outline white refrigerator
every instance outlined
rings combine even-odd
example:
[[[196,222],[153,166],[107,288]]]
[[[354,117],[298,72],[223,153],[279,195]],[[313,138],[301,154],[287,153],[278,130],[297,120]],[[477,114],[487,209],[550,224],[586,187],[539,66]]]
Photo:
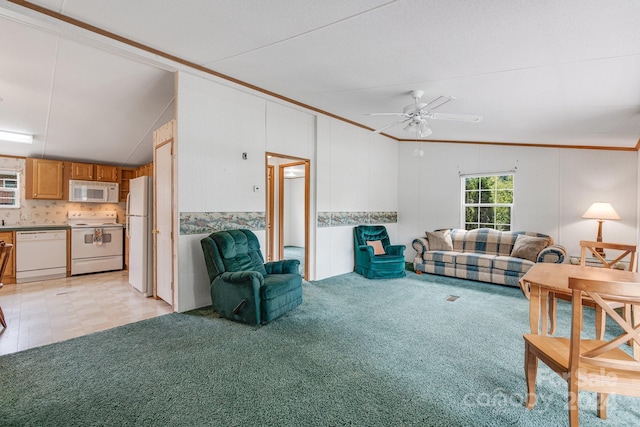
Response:
[[[153,238],[152,229],[153,225],[152,180],[148,175],[129,180],[130,187],[126,205],[126,228],[129,241],[129,258],[128,262],[129,276],[129,283],[145,296],[153,296],[154,287],[153,282]]]

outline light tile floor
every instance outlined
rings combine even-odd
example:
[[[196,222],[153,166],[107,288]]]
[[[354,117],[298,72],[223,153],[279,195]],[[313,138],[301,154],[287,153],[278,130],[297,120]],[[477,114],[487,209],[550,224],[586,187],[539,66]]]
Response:
[[[128,284],[128,271],[122,271],[75,276],[66,278],[3,286],[0,290],[0,306],[4,312],[7,323],[7,329],[0,329],[0,355],[12,353],[34,347],[65,340],[103,330],[170,313],[174,310],[165,301],[144,297]]]

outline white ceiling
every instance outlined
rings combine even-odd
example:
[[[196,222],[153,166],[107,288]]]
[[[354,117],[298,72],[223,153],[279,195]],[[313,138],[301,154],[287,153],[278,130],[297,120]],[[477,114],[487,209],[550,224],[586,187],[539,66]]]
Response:
[[[393,121],[393,117],[364,115],[375,112],[397,112],[411,102],[410,90],[424,89],[426,102],[442,94],[457,97],[437,112],[482,115],[482,123],[430,120],[433,133],[427,140],[463,141],[626,148],[635,148],[640,138],[640,1],[632,0],[605,2],[601,0],[486,0],[481,2],[442,0],[188,0],[38,0],[31,3],[293,100],[371,128],[379,128]],[[83,159],[126,165],[142,164],[151,160],[151,131],[173,116],[173,70],[184,66],[105,38],[6,0],[0,7],[0,129],[34,133],[37,139],[32,147],[0,142],[0,153],[8,154]],[[396,126],[384,131],[395,138],[411,140],[416,137]]]

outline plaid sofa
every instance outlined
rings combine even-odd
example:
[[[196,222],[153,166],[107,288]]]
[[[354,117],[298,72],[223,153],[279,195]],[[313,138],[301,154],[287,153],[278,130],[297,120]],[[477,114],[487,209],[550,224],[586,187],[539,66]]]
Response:
[[[566,256],[566,251],[562,246],[554,244],[553,239],[549,236],[539,233],[518,231],[514,232],[498,231],[493,229],[482,228],[473,230],[449,229],[453,246],[453,251],[430,250],[428,238],[416,238],[411,245],[417,252],[413,262],[414,269],[418,275],[422,272],[505,285],[518,287],[520,279],[535,262],[525,259],[511,256],[512,250],[519,234],[548,239],[548,245],[537,254],[537,262],[562,263]]]

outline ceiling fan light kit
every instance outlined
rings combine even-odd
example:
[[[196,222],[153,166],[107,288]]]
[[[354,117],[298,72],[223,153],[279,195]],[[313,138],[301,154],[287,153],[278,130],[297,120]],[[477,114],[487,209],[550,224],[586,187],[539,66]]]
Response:
[[[471,122],[478,122],[482,120],[481,116],[446,113],[434,113],[433,110],[442,106],[455,98],[451,96],[440,96],[427,103],[421,103],[420,100],[425,92],[421,90],[412,90],[411,95],[414,100],[413,104],[406,105],[401,113],[371,113],[367,115],[386,115],[399,116],[399,120],[371,132],[377,134],[383,131],[399,124],[404,124],[403,130],[407,132],[415,132],[418,138],[423,138],[432,134],[432,130],[428,124],[427,119],[444,120],[451,120]]]

